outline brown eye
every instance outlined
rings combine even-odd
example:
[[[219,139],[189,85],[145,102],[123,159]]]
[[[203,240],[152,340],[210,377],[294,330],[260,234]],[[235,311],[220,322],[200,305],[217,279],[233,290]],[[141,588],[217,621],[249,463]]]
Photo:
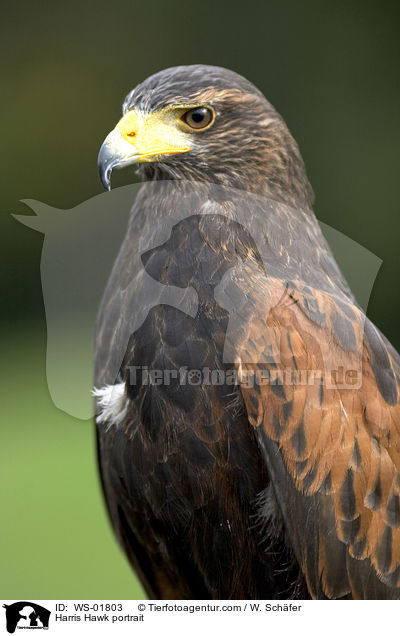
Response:
[[[195,108],[188,111],[182,116],[182,120],[189,126],[194,129],[199,130],[205,128],[211,124],[214,118],[214,113],[209,109],[205,107],[198,107],[200,108]]]

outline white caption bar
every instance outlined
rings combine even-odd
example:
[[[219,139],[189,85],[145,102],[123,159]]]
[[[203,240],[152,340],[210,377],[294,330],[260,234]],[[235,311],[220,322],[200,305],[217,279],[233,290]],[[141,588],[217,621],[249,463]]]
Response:
[[[261,629],[263,634],[271,633],[279,634],[288,630],[299,635],[340,636],[353,630],[364,635],[381,633],[384,619],[384,625],[397,625],[400,608],[400,601],[239,601],[138,601],[122,600],[118,601],[46,600],[9,600],[1,602],[0,633],[12,633],[27,636],[35,630],[35,636],[57,634],[71,635],[112,634],[165,634],[203,636],[206,629],[212,634],[228,629],[230,635],[243,634],[252,629]]]

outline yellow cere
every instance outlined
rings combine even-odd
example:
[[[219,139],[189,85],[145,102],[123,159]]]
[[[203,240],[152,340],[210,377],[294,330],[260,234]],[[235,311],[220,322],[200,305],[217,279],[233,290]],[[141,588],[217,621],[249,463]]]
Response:
[[[127,112],[117,125],[118,129],[126,141],[133,145],[141,157],[152,156],[160,154],[172,154],[186,152],[191,149],[188,145],[188,136],[184,131],[179,129],[176,110],[165,109],[155,112],[145,114],[135,110]]]

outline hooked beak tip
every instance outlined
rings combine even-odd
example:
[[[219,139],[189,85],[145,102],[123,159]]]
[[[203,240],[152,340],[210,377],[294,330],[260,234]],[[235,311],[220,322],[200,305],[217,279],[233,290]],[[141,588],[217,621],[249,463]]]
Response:
[[[100,180],[103,186],[106,190],[110,191],[111,187],[111,175],[113,167],[115,162],[115,158],[113,154],[110,149],[109,145],[104,142],[100,150],[98,157],[98,172]]]
[[[110,191],[111,189],[111,170],[107,170],[100,172],[100,179],[103,186],[105,190]]]
[[[101,147],[98,157],[98,172],[100,180],[104,188],[109,191],[111,188],[111,174],[114,169],[123,167],[132,164],[137,163],[139,154],[135,148],[123,138],[118,130],[114,129],[106,138]]]

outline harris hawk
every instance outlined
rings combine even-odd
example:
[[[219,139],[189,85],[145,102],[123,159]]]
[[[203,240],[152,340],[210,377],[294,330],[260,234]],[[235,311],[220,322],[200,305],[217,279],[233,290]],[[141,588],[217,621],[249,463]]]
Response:
[[[324,239],[312,209],[313,195],[298,147],[280,115],[250,82],[233,72],[218,67],[195,65],[171,68],[151,76],[129,93],[123,105],[123,117],[101,147],[98,163],[101,182],[109,190],[112,169],[134,164],[143,183],[131,211],[128,229],[102,301],[97,323],[95,369],[98,452],[103,488],[112,524],[129,560],[151,598],[191,599],[228,598],[400,599],[400,356],[358,306]],[[150,303],[139,322],[133,319],[143,307],[141,289],[151,280],[160,288],[196,298],[192,312],[160,295],[159,302]]]

